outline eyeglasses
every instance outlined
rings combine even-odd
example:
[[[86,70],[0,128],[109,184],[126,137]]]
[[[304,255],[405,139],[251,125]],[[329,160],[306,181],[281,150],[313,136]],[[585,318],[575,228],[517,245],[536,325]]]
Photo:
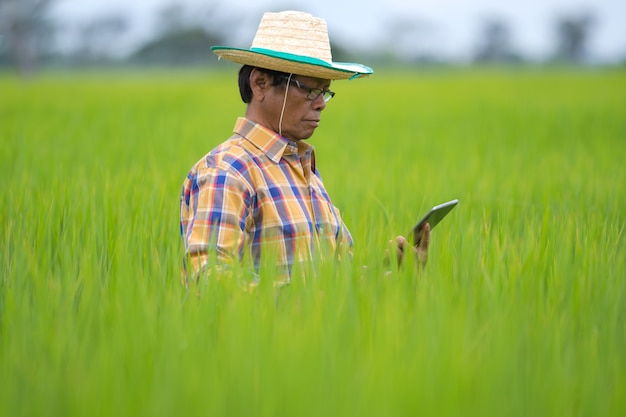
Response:
[[[307,92],[306,98],[309,100],[315,100],[321,95],[326,103],[335,96],[335,92],[327,89],[313,88],[307,86],[295,79],[291,78],[286,78],[290,83],[303,90]]]

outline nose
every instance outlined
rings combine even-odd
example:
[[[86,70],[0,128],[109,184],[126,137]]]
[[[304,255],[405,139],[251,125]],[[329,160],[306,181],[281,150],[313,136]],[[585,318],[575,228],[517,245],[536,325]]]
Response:
[[[325,109],[327,103],[326,102],[324,99],[323,94],[322,94],[319,96],[314,100],[312,100],[313,109],[321,111]]]

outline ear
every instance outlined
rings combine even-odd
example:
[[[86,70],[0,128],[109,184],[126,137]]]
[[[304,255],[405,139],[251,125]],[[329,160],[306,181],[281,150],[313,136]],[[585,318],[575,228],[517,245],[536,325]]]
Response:
[[[269,75],[254,68],[250,75],[250,85],[253,95],[253,100],[263,101],[268,91],[271,87],[271,79]]]

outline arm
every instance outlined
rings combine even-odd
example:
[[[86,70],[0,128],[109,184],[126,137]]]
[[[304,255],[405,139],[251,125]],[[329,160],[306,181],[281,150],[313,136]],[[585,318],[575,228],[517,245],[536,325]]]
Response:
[[[202,166],[190,172],[184,184],[181,199],[181,235],[185,244],[186,270],[186,281],[191,276],[197,276],[200,271],[219,265],[230,265],[242,256],[245,239],[245,221],[247,217],[250,198],[250,192],[246,183],[237,172],[227,167]]]

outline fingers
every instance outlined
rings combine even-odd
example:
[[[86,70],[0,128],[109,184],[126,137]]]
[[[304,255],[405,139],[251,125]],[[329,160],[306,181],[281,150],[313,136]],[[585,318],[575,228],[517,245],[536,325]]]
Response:
[[[402,236],[397,236],[395,240],[396,240],[397,254],[397,258],[398,266],[401,266],[402,262],[404,258],[404,252],[406,241],[406,239]]]
[[[421,230],[419,243],[418,246],[420,248],[426,250],[428,249],[430,241],[430,225],[427,223],[425,223]]]
[[[428,259],[428,249],[430,241],[430,226],[427,222],[422,228],[420,236],[420,240],[419,244],[416,248],[417,258],[421,266],[424,267],[426,266]]]
[[[424,266],[426,265],[428,258],[428,249],[430,241],[430,226],[427,222],[422,228],[419,235],[420,239],[419,244],[414,247],[412,246],[415,255],[419,265]],[[389,240],[388,244],[391,249],[395,245],[398,268],[401,266],[405,255],[405,249],[407,245],[407,239],[403,236],[396,236],[395,240]],[[390,251],[388,248],[385,252],[384,264],[388,267]]]

